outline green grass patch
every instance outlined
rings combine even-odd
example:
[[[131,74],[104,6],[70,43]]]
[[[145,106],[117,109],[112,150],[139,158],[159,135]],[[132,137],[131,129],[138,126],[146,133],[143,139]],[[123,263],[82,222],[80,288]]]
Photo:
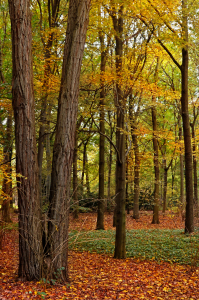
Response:
[[[173,263],[186,264],[199,266],[199,232],[196,233],[190,236],[184,234],[182,230],[163,230],[155,229],[157,230],[150,229],[152,230],[131,230],[127,231],[126,240],[126,245],[127,257],[154,260],[159,261],[165,261]],[[105,231],[101,230],[102,231],[88,231],[80,232],[72,231],[69,235],[69,249],[81,251],[86,251],[100,253],[113,254],[114,252],[115,231],[109,230]]]

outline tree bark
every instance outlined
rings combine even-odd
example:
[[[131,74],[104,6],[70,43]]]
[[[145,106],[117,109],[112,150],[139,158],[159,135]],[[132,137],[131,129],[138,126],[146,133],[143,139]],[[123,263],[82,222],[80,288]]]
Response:
[[[188,37],[187,4],[187,0],[182,0],[183,19],[182,26],[184,46],[182,50],[182,55],[181,78],[181,82],[182,86],[181,91],[181,106],[182,110],[183,130],[184,135],[185,155],[185,170],[186,192],[186,206],[185,227],[185,233],[191,233],[194,231],[193,204],[193,178],[192,171],[193,173],[192,155],[191,134],[190,130],[190,126],[188,106],[188,63],[189,59],[188,54]]]
[[[154,105],[152,108],[152,115],[153,133],[153,140],[154,158],[154,167],[155,175],[154,194],[154,204],[153,215],[152,224],[159,224],[159,183],[160,179],[159,165],[158,144],[156,133],[157,135],[157,126],[156,109]]]
[[[49,196],[50,209],[49,207],[48,236],[48,243],[47,254],[49,258],[50,265],[49,270],[51,278],[56,274],[61,281],[66,281],[68,277],[67,249],[68,247],[68,224],[69,202],[69,197],[71,173],[75,138],[76,123],[78,106],[79,84],[79,80],[82,60],[85,42],[88,23],[88,18],[90,6],[90,0],[70,0],[69,4],[68,21],[64,51],[61,85],[58,103],[58,109],[56,133],[53,154],[50,197]]]
[[[115,197],[116,205],[116,212],[115,217],[116,225],[116,229],[115,248],[114,257],[121,259],[126,257],[126,213],[125,209],[126,203],[125,187],[126,175],[126,168],[125,145],[125,136],[124,132],[125,128],[125,124],[124,119],[126,102],[123,96],[122,90],[121,86],[119,82],[121,74],[122,69],[123,47],[123,41],[122,37],[123,33],[123,7],[121,4],[117,13],[115,6],[113,6],[111,15],[115,32],[115,37],[116,45],[115,49],[116,59],[116,74],[117,78],[115,103],[117,111],[117,116],[116,139],[117,156],[116,167],[116,199]]]
[[[132,124],[132,137],[134,152],[135,159],[134,172],[134,197],[133,214],[133,218],[135,219],[139,219],[139,202],[140,188],[139,184],[140,180],[140,159],[139,148],[137,139],[137,135],[135,133],[135,129],[136,129]]]
[[[74,148],[73,165],[73,216],[76,220],[78,218],[79,214],[79,209],[78,192],[78,180],[77,167],[77,163],[78,155],[77,157],[78,145],[78,133],[76,129],[75,136],[75,144]]]
[[[152,224],[159,224],[159,193],[160,179],[159,160],[159,149],[158,145],[157,128],[157,116],[156,109],[155,105],[156,105],[155,97],[153,95],[152,97],[152,106],[153,104],[151,111],[152,111],[152,115],[153,135],[153,139],[154,159],[154,169],[155,175],[154,194],[154,202],[153,215]],[[155,83],[157,83],[158,77],[159,62],[159,58],[157,58],[157,63],[154,76],[155,78]]]
[[[196,147],[196,143],[195,126],[196,120],[198,115],[197,115],[195,110],[195,106],[194,105],[193,112],[193,116],[194,118],[193,123],[189,124],[191,125],[192,133],[192,142],[193,160],[193,167],[194,185],[194,204],[196,215],[198,214],[198,192],[197,175],[197,164]]]
[[[50,74],[52,74],[51,69],[51,60],[52,52],[51,54],[55,33],[52,29],[56,27],[58,15],[59,10],[60,0],[56,0],[52,1],[48,1],[48,20],[50,32],[46,43],[45,43],[42,35],[41,38],[43,44],[44,58],[45,61],[44,66],[44,77],[42,89],[42,93],[41,100],[42,102],[41,107],[41,111],[39,123],[40,127],[39,128],[38,153],[38,157],[39,179],[39,184],[40,196],[41,206],[45,198],[42,194],[42,170],[43,158],[44,148],[46,137],[47,127],[47,114],[48,116],[47,104],[49,92],[49,82]],[[44,26],[42,25],[42,16],[41,5],[40,8],[40,14],[41,12],[40,21],[40,27]]]
[[[4,155],[5,168],[3,171],[3,177],[2,192],[4,200],[3,199],[2,208],[2,221],[7,222],[12,222],[10,215],[10,203],[12,199],[12,169],[11,165],[12,153],[12,113],[10,110],[8,113],[7,122],[7,126],[5,139],[5,143],[3,151]]]
[[[34,105],[33,86],[32,50],[31,47],[32,40],[31,25],[30,0],[9,0],[9,9],[11,21],[12,45],[13,78],[12,85],[12,101],[14,113],[15,123],[16,162],[16,171],[19,176],[17,178],[19,214],[19,265],[18,274],[21,280],[39,280],[41,277],[42,257],[41,232],[41,216],[39,194],[37,156],[36,146],[35,131]]]
[[[183,148],[181,144],[180,149],[180,201],[179,208],[181,212],[182,213],[185,208],[185,204],[184,189],[184,159]],[[179,114],[179,118],[178,122],[179,126],[179,139],[180,145],[183,139],[183,132],[181,123],[181,114]]]
[[[163,159],[163,169],[164,173],[163,178],[164,178],[163,183],[163,208],[162,212],[165,213],[167,204],[167,179],[168,169],[166,165],[166,159]]]
[[[100,143],[99,152],[99,196],[98,205],[97,218],[97,222],[96,229],[99,230],[101,229],[104,230],[104,210],[105,206],[104,191],[104,170],[105,160],[104,156],[105,152],[105,117],[104,107],[105,89],[103,81],[104,81],[102,77],[101,78],[100,82],[101,86],[100,97],[100,132],[100,140],[99,145]],[[104,72],[105,72],[106,60],[107,52],[105,48],[104,41],[104,36],[102,32],[100,30],[99,36],[101,48],[101,67],[100,65],[101,76],[103,76]]]

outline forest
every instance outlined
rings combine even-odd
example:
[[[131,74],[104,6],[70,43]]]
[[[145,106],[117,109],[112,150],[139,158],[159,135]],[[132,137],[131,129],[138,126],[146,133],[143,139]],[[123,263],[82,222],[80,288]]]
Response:
[[[2,271],[0,277],[0,299],[183,299],[199,299],[198,277],[199,229],[198,171],[199,144],[198,118],[199,112],[199,6],[197,0],[137,0],[133,1],[107,0],[0,0],[0,220],[0,264]]]

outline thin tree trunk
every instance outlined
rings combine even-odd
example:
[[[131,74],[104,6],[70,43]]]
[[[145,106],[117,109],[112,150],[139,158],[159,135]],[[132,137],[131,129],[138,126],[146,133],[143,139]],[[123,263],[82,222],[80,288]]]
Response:
[[[168,169],[166,165],[166,159],[163,159],[163,169],[164,173],[163,178],[164,178],[163,187],[163,208],[162,212],[165,213],[166,209],[167,201],[167,177]]]
[[[18,275],[23,280],[38,280],[41,278],[42,256],[42,246],[41,241],[42,237],[41,228],[41,216],[39,196],[38,173],[37,156],[35,132],[34,104],[33,87],[33,79],[32,56],[31,46],[32,42],[31,23],[30,4],[30,0],[9,0],[9,9],[11,21],[12,45],[13,78],[12,97],[12,102],[14,111],[15,123],[16,164],[16,172],[21,175],[17,177],[19,215],[19,264]]]
[[[156,109],[153,105],[152,110],[152,115],[153,133],[153,140],[154,158],[154,167],[155,175],[154,194],[154,202],[153,217],[152,224],[159,224],[159,178],[160,174],[159,173],[159,162],[158,147],[158,143],[156,135],[157,131],[157,122],[156,113]]]
[[[108,171],[108,188],[107,186],[108,190],[107,194],[108,196],[107,205],[107,209],[110,214],[111,208],[111,183],[112,167],[113,154],[113,150],[112,147],[113,149],[112,143],[109,143],[109,154]],[[110,128],[111,126],[110,131],[111,129],[110,137],[111,141],[113,138],[113,134],[111,118],[110,112],[107,114],[109,114]]]
[[[48,1],[48,20],[50,32],[46,44],[42,36],[41,37],[44,49],[44,58],[45,62],[44,73],[44,79],[42,89],[42,99],[40,119],[39,122],[40,126],[39,130],[38,151],[38,157],[39,179],[39,184],[40,196],[41,206],[42,204],[44,199],[45,199],[42,194],[42,169],[43,159],[44,147],[46,138],[47,120],[47,115],[48,111],[47,109],[47,105],[49,90],[49,80],[51,72],[51,52],[53,44],[54,38],[54,31],[52,29],[56,27],[59,9],[60,0],[54,0],[53,3],[50,1]],[[41,12],[40,21],[40,26],[42,27],[43,26],[42,22],[42,18],[41,5],[40,7],[40,14]]]
[[[185,152],[185,169],[186,191],[186,205],[185,228],[185,233],[192,233],[194,230],[193,204],[193,178],[192,171],[193,173],[192,154],[191,135],[190,130],[190,126],[188,106],[188,63],[189,59],[188,54],[188,33],[187,2],[186,0],[182,0],[183,19],[182,26],[183,34],[184,46],[182,50],[182,55],[181,78],[182,89],[181,100],[182,113],[183,127],[184,138]]]
[[[193,167],[194,185],[194,204],[196,215],[198,214],[198,192],[197,175],[197,165],[196,148],[196,142],[195,129],[195,125],[197,117],[195,110],[195,106],[194,105],[193,112],[194,119],[193,123],[189,124],[191,125],[192,133],[192,139],[193,157]]]
[[[87,196],[88,197],[90,197],[91,192],[90,191],[90,181],[89,177],[88,162],[88,157],[87,152],[86,150],[85,161],[86,164],[85,165],[86,181]]]
[[[184,147],[180,146],[180,209],[181,213],[185,209],[185,205],[184,188],[184,161],[183,148]],[[183,133],[181,123],[181,115],[179,115],[179,138],[180,144],[183,138]]]
[[[127,214],[130,214],[130,202],[128,190],[129,189],[128,178],[128,173],[129,169],[128,158],[126,161],[126,208]]]
[[[68,265],[67,261],[68,237],[68,224],[69,202],[70,183],[74,149],[76,124],[78,106],[79,84],[79,79],[88,23],[88,18],[90,6],[90,0],[70,0],[69,4],[68,21],[65,44],[62,74],[61,85],[58,103],[58,109],[56,133],[53,154],[50,197],[49,198],[50,207],[49,210],[48,233],[48,241],[47,254],[49,258],[50,266],[49,268],[50,276],[56,278],[56,274],[60,280],[65,281],[68,279]]]
[[[155,98],[153,95],[152,98],[153,105],[151,111],[152,109],[152,115],[153,135],[153,139],[154,159],[154,167],[155,175],[154,194],[154,202],[153,215],[152,224],[159,224],[159,193],[160,179],[159,160],[159,151],[157,133],[157,120],[155,102]],[[154,75],[155,79],[155,83],[157,83],[158,75],[159,63],[159,59],[158,57],[155,73]]]
[[[111,15],[113,22],[115,33],[116,49],[115,47],[116,61],[116,73],[117,77],[116,90],[116,96],[115,103],[117,110],[117,116],[116,139],[117,156],[116,167],[116,199],[115,197],[116,205],[116,216],[115,214],[116,222],[116,229],[115,248],[114,257],[120,259],[126,257],[126,213],[125,209],[126,203],[125,187],[126,173],[126,168],[125,145],[125,136],[124,132],[125,128],[125,124],[124,120],[126,103],[122,92],[121,86],[119,82],[120,74],[122,70],[123,44],[122,36],[123,34],[123,7],[121,4],[117,14],[115,6],[113,6],[113,10]]]
[[[73,206],[74,204],[73,211],[73,216],[76,220],[79,216],[79,209],[78,192],[78,183],[77,166],[77,161],[78,157],[77,153],[78,149],[78,133],[76,129],[75,136],[75,144],[74,148],[73,165]]]
[[[11,165],[12,151],[12,112],[10,111],[8,112],[7,123],[6,134],[5,139],[5,143],[3,151],[4,155],[5,168],[3,171],[4,174],[2,188],[2,192],[4,200],[2,204],[2,220],[5,222],[12,222],[10,215],[10,204],[12,197],[12,169]]]
[[[97,218],[97,222],[96,229],[99,230],[101,229],[104,230],[104,210],[105,206],[104,191],[104,170],[105,160],[104,156],[105,150],[105,136],[104,138],[105,130],[105,118],[104,105],[105,91],[104,82],[103,78],[101,78],[101,82],[100,101],[100,134],[101,132],[99,139],[100,139],[99,144],[100,144],[99,149],[99,196],[98,205]],[[104,36],[102,32],[100,30],[99,35],[100,42],[101,48],[101,65],[100,67],[101,75],[102,77],[105,71],[106,61],[107,52],[105,49],[104,40]]]
[[[135,129],[133,125],[132,128],[132,137],[134,152],[135,159],[134,172],[134,197],[133,214],[133,218],[135,219],[139,219],[139,200],[140,188],[139,184],[140,180],[140,158],[139,149],[138,145],[137,136],[134,132]]]

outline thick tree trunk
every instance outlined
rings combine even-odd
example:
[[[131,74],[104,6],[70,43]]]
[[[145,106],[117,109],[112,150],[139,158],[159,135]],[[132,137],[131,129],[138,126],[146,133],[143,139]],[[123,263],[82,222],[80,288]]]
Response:
[[[187,5],[186,0],[182,1],[183,17],[183,35],[185,44],[182,50],[182,55],[181,78],[182,89],[181,100],[182,115],[183,125],[184,140],[185,150],[185,170],[186,192],[186,206],[185,229],[185,233],[192,233],[194,230],[193,206],[193,178],[192,171],[193,173],[192,155],[191,134],[190,130],[190,126],[188,106],[188,59],[189,61],[188,52],[188,38],[187,9]]]
[[[21,176],[17,176],[19,216],[19,266],[18,275],[23,280],[39,280],[41,277],[42,255],[41,234],[41,216],[39,196],[38,175],[37,157],[35,133],[34,105],[33,86],[32,54],[31,49],[32,38],[31,27],[30,0],[9,0],[9,7],[11,22],[12,44],[13,77],[12,92],[12,99],[15,121],[16,166],[16,172]]]
[[[70,0],[69,4],[68,21],[65,44],[63,64],[61,85],[58,103],[58,109],[56,133],[53,154],[51,184],[51,188],[49,200],[50,206],[49,210],[48,233],[48,247],[47,252],[49,263],[49,272],[51,277],[55,277],[55,273],[61,281],[66,281],[68,278],[68,266],[67,259],[68,237],[68,224],[69,202],[69,198],[71,174],[75,137],[76,123],[78,106],[79,84],[79,79],[88,23],[88,18],[90,6],[90,0]]]

